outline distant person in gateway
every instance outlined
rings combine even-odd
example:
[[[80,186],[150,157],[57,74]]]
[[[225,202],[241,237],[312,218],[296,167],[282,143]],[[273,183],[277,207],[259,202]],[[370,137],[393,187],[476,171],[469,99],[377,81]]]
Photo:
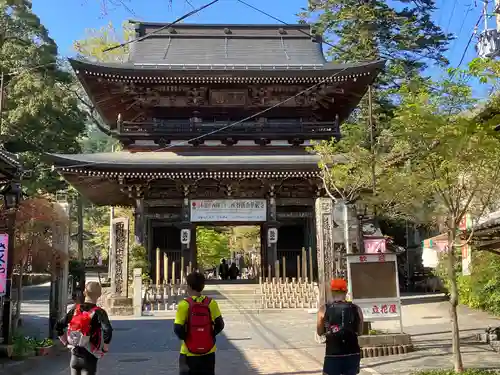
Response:
[[[229,267],[226,261],[227,260],[223,258],[222,260],[221,258],[221,263],[219,267],[219,275],[221,279],[222,280],[227,280],[229,277]]]
[[[360,369],[360,348],[357,335],[361,335],[363,331],[363,315],[361,309],[356,305],[350,302],[346,301],[347,289],[347,282],[343,279],[332,279],[330,287],[331,292],[327,304],[320,307],[317,318],[317,335],[326,337],[326,344],[323,371],[323,375],[355,375],[359,373]]]

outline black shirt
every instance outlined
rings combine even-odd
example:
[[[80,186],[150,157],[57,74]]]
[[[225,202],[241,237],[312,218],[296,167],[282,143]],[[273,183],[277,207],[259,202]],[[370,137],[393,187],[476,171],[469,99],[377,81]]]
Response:
[[[355,354],[360,354],[360,349],[358,341],[357,332],[360,323],[360,319],[357,306],[349,302],[343,302],[341,301],[326,305],[325,316],[324,320],[326,333],[326,350],[325,355],[330,356],[337,356]]]
[[[94,332],[101,328],[104,344],[108,344],[111,342],[113,330],[107,314],[104,309],[99,308],[96,311],[92,319],[91,324],[91,331]],[[57,322],[55,328],[58,336],[62,336],[67,328],[73,317],[75,310],[75,306],[61,319]],[[95,304],[86,302],[80,305],[82,311],[89,311],[97,305]],[[96,345],[99,343],[92,343]]]

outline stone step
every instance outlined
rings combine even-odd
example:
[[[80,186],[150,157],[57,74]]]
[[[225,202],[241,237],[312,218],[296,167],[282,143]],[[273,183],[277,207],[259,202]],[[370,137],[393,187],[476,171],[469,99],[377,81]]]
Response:
[[[135,313],[134,312],[133,306],[116,306],[112,307],[106,308],[108,315],[113,316],[131,316]]]

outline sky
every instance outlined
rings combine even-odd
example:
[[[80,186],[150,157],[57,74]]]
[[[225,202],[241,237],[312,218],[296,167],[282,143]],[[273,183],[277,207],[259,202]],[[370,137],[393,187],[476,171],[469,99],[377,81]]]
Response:
[[[121,25],[123,21],[130,19],[157,22],[171,22],[184,14],[209,2],[208,0],[108,0],[108,2],[124,5],[111,6],[104,12],[102,6],[103,0],[33,0],[33,9],[58,44],[60,56],[70,57],[75,55],[72,45],[74,41],[85,38],[85,29],[98,29],[111,22],[116,26]],[[434,15],[434,21],[446,31],[454,34],[457,38],[451,45],[447,57],[453,66],[457,66],[467,45],[476,23],[482,11],[482,2],[478,0],[435,0],[439,8]],[[249,8],[235,0],[221,0],[212,6],[185,20],[186,23],[217,23],[221,24],[234,23],[277,23],[274,20]],[[296,23],[297,19],[296,14],[307,5],[307,0],[246,0],[247,2],[288,23]],[[476,57],[475,38],[467,50],[464,60],[464,64]],[[436,75],[441,73],[431,69],[430,74]],[[490,27],[494,27],[494,19],[490,19]],[[484,22],[481,22],[479,32],[483,29]]]

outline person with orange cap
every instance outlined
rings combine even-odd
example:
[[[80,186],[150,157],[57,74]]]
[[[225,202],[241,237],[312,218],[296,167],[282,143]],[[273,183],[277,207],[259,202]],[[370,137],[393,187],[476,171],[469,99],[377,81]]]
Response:
[[[330,286],[330,294],[327,304],[320,307],[318,312],[317,321],[317,335],[325,337],[326,346],[323,373],[326,375],[355,375],[359,373],[360,369],[360,347],[358,341],[358,335],[362,334],[363,328],[363,315],[361,309],[356,305],[351,302],[346,301],[348,286],[345,279],[338,278],[331,280]]]

